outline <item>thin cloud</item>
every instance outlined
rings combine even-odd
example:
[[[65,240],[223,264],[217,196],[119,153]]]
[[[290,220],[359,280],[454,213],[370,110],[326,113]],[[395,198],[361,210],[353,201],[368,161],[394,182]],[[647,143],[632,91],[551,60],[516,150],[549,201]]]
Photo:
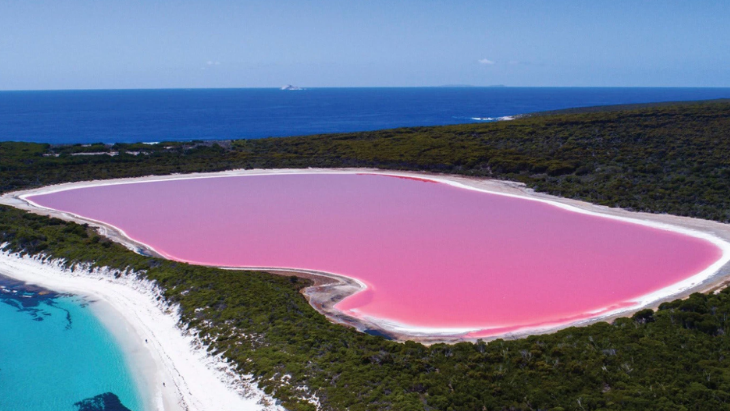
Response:
[[[201,67],[201,70],[205,70],[209,68],[210,68],[213,70],[217,70],[215,67],[220,65],[221,63],[219,61],[215,61],[209,60],[210,61],[206,61],[204,66]]]
[[[478,60],[478,63],[485,65],[494,65],[495,63],[495,62],[486,58],[483,58]]]

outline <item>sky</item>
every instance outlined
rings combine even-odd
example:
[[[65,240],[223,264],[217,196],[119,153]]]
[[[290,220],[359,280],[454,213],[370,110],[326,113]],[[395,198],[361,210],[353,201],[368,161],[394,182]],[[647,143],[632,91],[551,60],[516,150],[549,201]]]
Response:
[[[75,0],[0,0],[0,90],[66,89],[279,87],[288,84],[306,87],[398,87],[460,85],[647,87],[730,87],[730,1],[554,0],[550,1],[402,0],[277,0],[273,1],[223,0],[208,1],[129,0],[87,1]]]

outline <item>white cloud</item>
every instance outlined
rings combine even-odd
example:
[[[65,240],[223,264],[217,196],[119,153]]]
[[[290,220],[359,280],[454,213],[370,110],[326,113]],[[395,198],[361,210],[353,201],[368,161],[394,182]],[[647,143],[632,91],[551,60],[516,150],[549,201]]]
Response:
[[[218,61],[208,61],[205,63],[209,66],[218,65],[220,65],[220,62]]]
[[[486,58],[483,58],[478,60],[478,63],[485,65],[494,65],[495,63],[495,62]]]

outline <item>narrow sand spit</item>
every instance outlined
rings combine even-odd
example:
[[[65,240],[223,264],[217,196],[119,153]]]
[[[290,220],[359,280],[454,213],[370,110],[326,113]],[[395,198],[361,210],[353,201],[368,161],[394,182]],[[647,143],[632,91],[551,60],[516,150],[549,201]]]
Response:
[[[489,337],[484,339],[503,338],[517,338],[527,335],[551,332],[574,325],[584,325],[631,314],[639,309],[658,306],[661,302],[684,297],[693,292],[713,290],[725,286],[730,270],[730,225],[697,219],[660,214],[638,213],[534,192],[520,183],[496,180],[437,174],[366,169],[281,169],[277,170],[234,170],[225,172],[162,176],[70,183],[11,193],[0,196],[0,204],[5,204],[40,214],[91,225],[97,227],[102,234],[138,252],[165,257],[148,245],[131,240],[121,229],[102,222],[43,207],[27,199],[31,196],[76,188],[140,182],[237,176],[300,174],[353,174],[362,173],[398,176],[432,180],[460,188],[543,202],[574,212],[590,214],[676,232],[704,239],[713,243],[722,250],[722,257],[711,266],[690,278],[637,299],[635,305],[628,308],[617,309],[592,318],[568,323],[550,324]],[[229,269],[252,270],[266,270],[275,274],[292,275],[316,279],[314,286],[305,289],[303,293],[314,307],[334,322],[352,326],[362,331],[373,330],[400,340],[415,340],[428,343],[439,342],[452,342],[476,339],[467,335],[471,330],[415,327],[377,318],[356,318],[346,315],[333,307],[344,298],[363,289],[365,285],[340,273],[324,273],[301,269],[269,267],[221,267]]]
[[[178,307],[165,304],[160,298],[160,291],[152,282],[140,279],[133,273],[122,273],[110,270],[90,270],[86,267],[64,268],[59,261],[43,260],[0,251],[0,273],[13,278],[60,292],[67,292],[86,297],[93,302],[90,306],[119,342],[127,357],[143,398],[146,410],[172,411],[265,410],[280,410],[273,399],[267,396],[250,381],[240,376],[218,357],[210,356],[196,338],[178,327],[179,320]]]

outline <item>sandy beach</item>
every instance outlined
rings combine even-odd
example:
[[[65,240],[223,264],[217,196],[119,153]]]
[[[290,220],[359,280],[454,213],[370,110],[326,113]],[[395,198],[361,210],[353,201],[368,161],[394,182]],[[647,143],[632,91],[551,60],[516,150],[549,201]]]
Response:
[[[151,246],[132,240],[119,228],[97,221],[43,207],[28,200],[30,196],[84,187],[142,182],[222,177],[293,174],[354,174],[358,173],[381,174],[432,180],[464,189],[485,192],[547,203],[570,211],[619,220],[684,234],[710,241],[722,250],[722,257],[709,267],[685,280],[643,296],[632,307],[616,309],[587,319],[566,323],[542,325],[538,328],[527,328],[486,338],[517,338],[527,335],[551,332],[574,325],[583,325],[629,315],[638,310],[648,307],[656,307],[662,302],[684,297],[693,292],[714,290],[725,286],[730,272],[730,226],[715,222],[663,214],[637,213],[534,192],[520,183],[488,179],[414,172],[389,171],[369,169],[281,169],[277,170],[237,170],[215,173],[203,173],[182,175],[153,176],[140,178],[70,183],[11,193],[0,196],[0,203],[9,205],[36,213],[92,225],[98,228],[102,234],[138,252],[166,257]],[[379,318],[353,318],[333,308],[338,301],[363,289],[365,284],[337,273],[322,273],[309,270],[274,267],[221,267],[230,269],[265,270],[275,274],[292,275],[318,279],[312,287],[307,288],[302,292],[314,308],[334,322],[354,327],[360,330],[376,330],[399,340],[414,340],[426,343],[463,341],[476,339],[468,336],[469,329],[415,327]]]
[[[0,274],[56,291],[71,293],[87,298],[94,313],[117,339],[126,356],[131,369],[136,378],[142,398],[148,410],[170,411],[237,410],[279,410],[274,401],[257,388],[255,384],[237,375],[220,358],[210,356],[196,338],[178,327],[179,318],[177,307],[165,304],[159,297],[159,290],[151,282],[139,279],[134,273],[123,273],[119,278],[115,278],[116,271],[106,270],[89,270],[79,266],[74,270],[65,269],[56,261],[45,261],[0,251]]]

